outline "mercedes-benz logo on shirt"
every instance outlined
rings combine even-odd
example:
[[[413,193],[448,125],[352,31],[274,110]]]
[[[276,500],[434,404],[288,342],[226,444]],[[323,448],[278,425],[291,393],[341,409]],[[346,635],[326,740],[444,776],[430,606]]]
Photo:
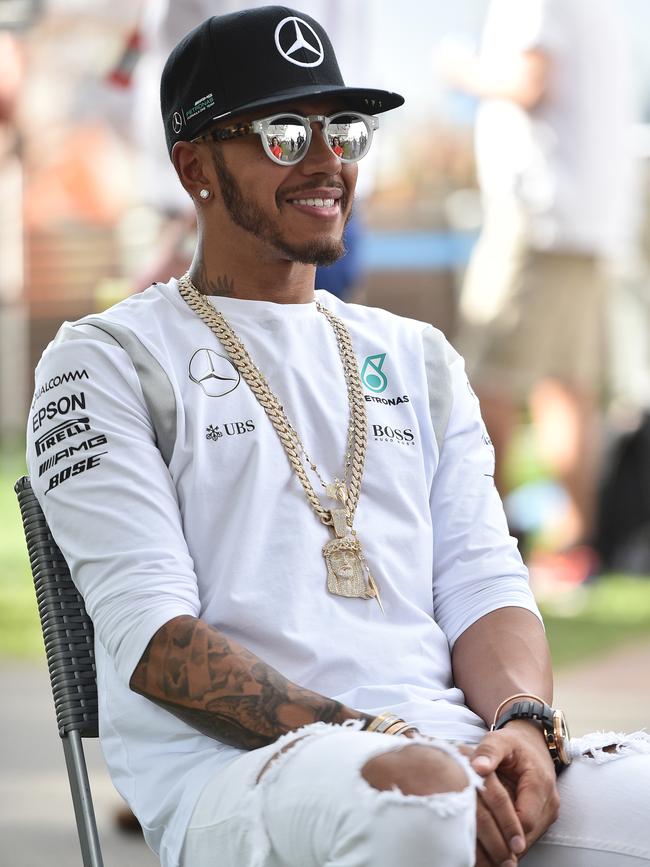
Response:
[[[240,383],[240,374],[229,359],[208,348],[202,348],[195,351],[189,362],[189,379],[201,387],[204,393],[210,397],[220,397],[232,392]]]
[[[296,65],[304,67],[312,67],[320,65],[324,58],[324,50],[320,39],[312,26],[302,19],[295,16],[285,17],[277,26],[275,33],[275,40],[277,48],[283,58]],[[307,61],[297,59],[296,55],[309,58]],[[305,53],[299,55],[301,51]]]

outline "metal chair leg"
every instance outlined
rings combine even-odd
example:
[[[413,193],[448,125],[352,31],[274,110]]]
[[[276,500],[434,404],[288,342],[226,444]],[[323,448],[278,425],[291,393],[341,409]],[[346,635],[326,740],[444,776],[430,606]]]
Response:
[[[78,731],[71,731],[62,741],[74,808],[84,867],[103,867],[103,863],[95,817],[84,752],[81,737]]]

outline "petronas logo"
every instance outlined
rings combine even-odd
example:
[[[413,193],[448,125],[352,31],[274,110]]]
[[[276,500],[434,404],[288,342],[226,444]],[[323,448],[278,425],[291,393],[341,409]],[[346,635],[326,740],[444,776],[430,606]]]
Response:
[[[361,373],[361,378],[364,385],[371,391],[375,393],[381,393],[387,388],[388,382],[386,375],[383,373],[382,369],[386,356],[386,352],[381,354],[371,355],[365,358]]]

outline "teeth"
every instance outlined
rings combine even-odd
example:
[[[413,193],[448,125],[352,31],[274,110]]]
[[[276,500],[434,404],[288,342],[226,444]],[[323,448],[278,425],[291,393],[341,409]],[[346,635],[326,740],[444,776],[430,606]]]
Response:
[[[335,199],[331,198],[326,199],[318,198],[309,198],[305,199],[292,200],[297,204],[309,206],[314,207],[324,207],[326,208],[333,207],[335,203]]]

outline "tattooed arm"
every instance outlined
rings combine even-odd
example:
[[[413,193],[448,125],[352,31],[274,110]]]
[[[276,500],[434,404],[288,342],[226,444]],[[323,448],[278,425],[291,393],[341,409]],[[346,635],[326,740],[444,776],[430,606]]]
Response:
[[[130,681],[131,689],[164,708],[205,735],[241,749],[254,749],[271,743],[285,733],[306,724],[321,721],[339,723],[352,718],[370,721],[372,717],[296,685],[242,646],[199,619],[186,615],[173,618],[156,632],[135,669]]]

